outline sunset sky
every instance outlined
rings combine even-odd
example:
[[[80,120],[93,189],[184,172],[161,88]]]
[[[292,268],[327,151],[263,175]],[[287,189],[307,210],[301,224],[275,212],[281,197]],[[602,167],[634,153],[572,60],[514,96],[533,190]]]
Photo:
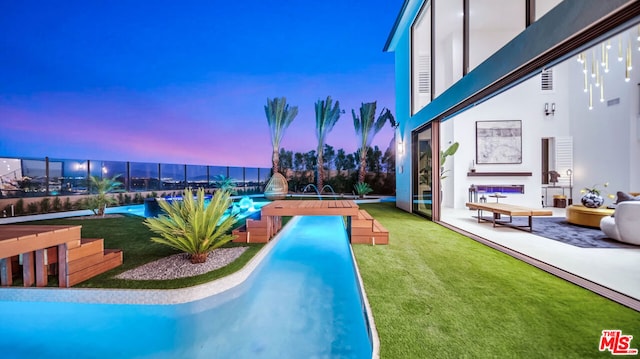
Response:
[[[25,0],[1,3],[0,11],[0,157],[45,157],[56,158],[270,167],[271,144],[264,106],[268,98],[285,96],[290,104],[299,106],[299,114],[285,134],[281,146],[293,151],[306,152],[316,148],[314,103],[330,94],[346,112],[327,138],[327,144],[353,152],[357,147],[351,112],[363,102],[378,101],[378,114],[384,106],[394,111],[394,56],[382,50],[403,0],[247,1],[79,1],[45,2]],[[388,124],[376,137],[374,144],[385,150],[394,134]]]

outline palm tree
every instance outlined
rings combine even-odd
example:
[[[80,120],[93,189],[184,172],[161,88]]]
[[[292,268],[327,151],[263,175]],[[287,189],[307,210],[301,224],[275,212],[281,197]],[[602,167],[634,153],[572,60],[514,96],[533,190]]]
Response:
[[[96,195],[88,197],[86,203],[87,208],[91,210],[96,216],[104,216],[105,210],[108,205],[118,204],[118,200],[114,197],[107,194],[119,189],[122,183],[116,179],[121,175],[116,175],[111,178],[100,178],[96,176],[90,176],[91,186],[95,188],[97,193]]]
[[[234,236],[228,233],[236,220],[234,215],[225,216],[225,212],[231,204],[230,194],[228,190],[219,190],[215,192],[209,204],[205,205],[205,192],[203,188],[198,188],[195,200],[191,189],[185,189],[182,200],[169,203],[165,201],[159,201],[159,205],[167,213],[155,218],[146,218],[144,224],[159,237],[151,237],[152,242],[163,244],[189,254],[192,263],[204,263],[207,259],[208,253],[232,240]]]
[[[360,146],[360,164],[358,182],[364,182],[366,173],[366,155],[372,141],[375,136],[382,128],[387,120],[389,120],[393,123],[394,119],[392,113],[384,107],[377,119],[374,121],[377,103],[375,101],[370,103],[362,103],[360,109],[360,118],[356,115],[355,110],[352,109],[352,114],[354,122],[354,126],[356,134],[359,138]]]
[[[267,104],[265,107],[265,112],[271,133],[271,139],[273,148],[272,161],[272,169],[274,174],[279,173],[278,169],[279,161],[279,148],[281,140],[285,131],[291,123],[298,113],[298,107],[293,105],[290,109],[285,97],[280,97],[282,98],[267,99]]]
[[[323,154],[325,139],[327,135],[333,128],[340,116],[345,111],[341,111],[339,105],[339,101],[336,101],[332,107],[332,99],[328,95],[326,101],[318,100],[315,104],[316,128],[316,136],[318,140],[317,154],[317,166],[318,176],[316,185],[319,191],[321,191],[323,186],[324,171],[323,164]]]

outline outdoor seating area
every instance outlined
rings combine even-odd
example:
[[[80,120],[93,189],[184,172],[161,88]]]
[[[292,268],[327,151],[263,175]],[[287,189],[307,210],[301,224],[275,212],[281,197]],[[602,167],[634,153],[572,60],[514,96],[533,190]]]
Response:
[[[123,255],[121,250],[113,249],[104,249],[103,239],[93,239],[81,238],[81,226],[33,225],[4,225],[0,230],[0,286],[12,286],[15,278],[20,278],[20,267],[22,267],[22,276],[23,286],[28,287],[34,286],[43,287],[48,285],[48,275],[58,275],[59,287],[70,287],[116,267],[122,264]]]

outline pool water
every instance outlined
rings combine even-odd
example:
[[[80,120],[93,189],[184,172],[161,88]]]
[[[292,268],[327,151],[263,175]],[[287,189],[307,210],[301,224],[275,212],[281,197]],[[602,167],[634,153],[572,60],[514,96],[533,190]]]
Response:
[[[176,305],[87,304],[48,302],[0,302],[0,352],[3,358],[67,358],[73,356],[83,358],[289,358],[371,358],[372,351],[358,284],[342,216],[300,217],[280,238],[269,254],[244,283],[228,291],[198,301]]]

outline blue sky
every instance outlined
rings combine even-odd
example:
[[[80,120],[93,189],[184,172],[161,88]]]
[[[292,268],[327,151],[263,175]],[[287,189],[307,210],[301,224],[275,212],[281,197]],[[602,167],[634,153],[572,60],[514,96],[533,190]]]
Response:
[[[77,1],[47,2],[27,1],[3,2],[0,11],[0,157],[36,157],[270,167],[271,145],[264,108],[267,98],[286,96],[289,104],[298,106],[300,113],[285,134],[281,146],[294,151],[305,152],[316,148],[314,102],[331,94],[346,111],[326,140],[328,144],[352,153],[357,147],[351,112],[363,102],[378,101],[378,111],[386,106],[394,111],[394,56],[382,50],[403,0],[367,1],[216,1]],[[376,136],[374,143],[385,150],[394,134],[389,125]]]

